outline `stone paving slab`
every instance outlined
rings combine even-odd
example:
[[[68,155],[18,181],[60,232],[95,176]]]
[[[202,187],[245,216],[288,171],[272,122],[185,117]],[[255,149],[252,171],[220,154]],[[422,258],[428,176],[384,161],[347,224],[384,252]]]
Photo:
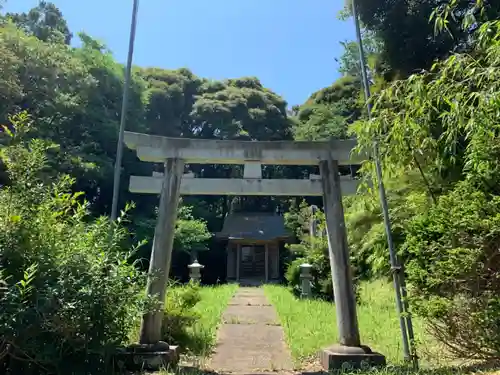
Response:
[[[279,321],[275,311],[274,307],[270,306],[255,306],[251,305],[249,306],[233,305],[228,307],[223,315],[223,319],[225,323],[232,324],[275,324],[279,325]]]
[[[261,296],[253,295],[255,296],[245,296],[237,295],[229,302],[229,306],[239,306],[243,305],[250,306],[271,306],[271,305],[268,301],[263,295]]]
[[[262,296],[262,293],[260,293],[260,289],[257,287],[253,288],[249,287],[247,288],[241,288],[237,293],[238,295],[243,296]]]
[[[293,371],[293,362],[285,343],[283,329],[278,323],[278,319],[274,308],[270,305],[265,296],[262,288],[241,288],[234,297],[223,316],[224,323],[219,328],[216,348],[209,367],[219,373],[260,374],[278,371]]]

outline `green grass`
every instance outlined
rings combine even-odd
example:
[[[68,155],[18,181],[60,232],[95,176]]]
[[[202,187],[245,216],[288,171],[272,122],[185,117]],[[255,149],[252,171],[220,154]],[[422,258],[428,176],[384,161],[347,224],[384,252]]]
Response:
[[[337,332],[335,306],[331,303],[318,300],[298,300],[286,287],[274,285],[267,285],[264,292],[276,309],[285,332],[286,339],[294,360],[298,363],[307,362],[311,357],[316,356],[319,350],[337,342],[338,336]],[[395,309],[395,299],[392,287],[389,283],[380,281],[362,284],[360,304],[358,308],[358,318],[361,337],[363,343],[370,346],[373,350],[383,353],[387,358],[388,362],[399,365],[402,361],[402,352],[399,322]],[[419,319],[414,319],[414,327],[419,356],[422,364],[439,365],[439,347],[425,331],[424,325]]]
[[[222,314],[226,308],[231,298],[238,288],[238,284],[227,284],[216,286],[206,286],[200,288],[201,299],[196,305],[194,310],[199,314],[200,318],[193,326],[188,329],[188,333],[200,341],[199,355],[204,356],[209,355],[215,344],[217,329],[221,321]]]
[[[204,286],[200,287],[199,291],[201,299],[196,304],[193,309],[197,316],[196,320],[192,326],[186,328],[186,335],[183,340],[183,344],[188,345],[190,354],[197,356],[202,359],[210,354],[216,342],[216,335],[218,327],[222,320],[222,313],[226,308],[230,300],[238,288],[238,284],[226,284],[215,286]],[[130,336],[130,343],[136,343],[139,339],[139,334],[140,320],[138,320],[137,325]],[[172,294],[181,293],[186,286],[184,285],[175,285],[169,290],[168,295],[172,297]]]
[[[418,372],[414,372],[404,367],[398,367],[401,363],[401,344],[399,325],[395,311],[394,296],[391,285],[380,281],[363,284],[361,295],[362,302],[358,308],[359,324],[363,342],[386,355],[391,364],[388,368],[353,373],[359,375],[439,375],[480,374],[500,375],[500,372],[487,372],[488,368],[481,371],[477,369],[459,369],[440,363],[445,367],[436,368],[439,349],[435,342],[426,334],[422,322],[418,320],[414,322],[417,338],[420,342],[419,349],[422,364],[434,364],[433,368],[424,369]],[[323,301],[298,300],[283,286],[267,285],[263,288],[270,301],[276,308],[285,332],[287,343],[297,364],[306,363],[321,349],[337,341],[337,335],[334,305]],[[201,289],[202,299],[195,307],[202,318],[191,328],[192,333],[205,338],[208,344],[207,350],[212,348],[215,343],[217,329],[221,321],[221,316],[229,301],[238,288],[235,284],[213,287],[205,287]],[[202,366],[194,363],[195,367],[180,367],[172,371],[160,371],[153,375],[213,375],[214,373],[204,371]]]

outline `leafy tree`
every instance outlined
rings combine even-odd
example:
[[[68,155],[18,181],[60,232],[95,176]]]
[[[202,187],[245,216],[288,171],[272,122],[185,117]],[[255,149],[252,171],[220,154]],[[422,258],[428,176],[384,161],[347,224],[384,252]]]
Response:
[[[116,62],[108,51],[83,33],[83,47],[78,49],[69,49],[64,44],[44,42],[33,36],[28,36],[10,23],[0,29],[0,48],[6,57],[0,62],[5,68],[0,81],[0,96],[5,99],[0,105],[0,113],[2,121],[6,121],[7,114],[25,110],[37,119],[37,127],[32,129],[31,136],[53,141],[59,147],[51,151],[52,156],[50,160],[55,170],[73,175],[77,178],[75,190],[84,191],[95,212],[99,214],[107,212],[112,190],[112,173],[115,156],[123,85],[123,70],[121,65]],[[143,95],[145,83],[134,73],[130,95],[130,110],[128,114],[128,130],[145,131],[143,117],[144,112]],[[126,151],[124,161],[124,178],[137,171],[139,163],[131,152]],[[127,184],[123,183],[121,197],[128,199]],[[144,165],[140,167],[147,174],[151,174],[151,166]]]
[[[221,82],[205,81],[201,89],[201,93],[193,107],[192,115],[196,125],[194,134],[206,138],[234,139],[238,138],[260,140],[277,140],[289,138],[289,121],[287,117],[286,102],[270,90],[264,88],[257,78],[250,77],[231,79]]]
[[[339,139],[346,138],[347,128],[346,118],[342,116],[339,112],[343,112],[340,104],[329,106],[318,104],[305,107],[300,111],[298,117],[300,122],[294,129],[294,138],[298,140],[323,140],[331,138],[331,137]]]
[[[16,22],[7,23],[0,28],[0,68],[4,74],[0,78],[0,120],[8,123],[10,114],[25,110],[36,120],[36,127],[30,127],[30,136],[50,142],[54,145],[48,152],[48,162],[55,173],[69,174],[76,179],[71,189],[84,192],[94,216],[109,213],[113,186],[112,179],[120,117],[123,83],[123,66],[116,62],[106,45],[83,32],[78,34],[83,44],[78,48],[70,48],[54,38],[42,37],[40,30],[62,31],[59,21],[44,28],[44,11],[50,12],[51,6],[47,3],[24,15],[11,15]],[[244,78],[214,81],[199,78],[187,69],[133,68],[126,126],[127,130],[168,136],[228,139],[290,139],[292,122],[283,99],[263,86],[256,78]],[[151,175],[153,170],[161,171],[163,166],[138,162],[136,154],[126,149],[124,153],[120,201],[122,208],[128,200],[135,200],[136,206],[131,222],[127,223],[136,238],[153,238],[156,201],[157,196],[133,195],[127,191],[129,175]],[[186,197],[187,205],[192,206],[193,218],[206,220],[206,226],[212,231],[218,230],[230,206],[228,197]],[[225,177],[241,173],[241,167],[219,165],[188,165],[189,169],[201,177]],[[264,197],[249,199],[238,198],[248,209],[273,210],[285,201],[281,199]],[[264,171],[266,177],[282,175],[292,176],[305,174],[303,168],[265,166]],[[146,246],[140,257],[148,258]],[[30,13],[40,18],[29,18]],[[197,228],[189,228],[188,233]]]
[[[72,128],[65,135],[65,139],[58,142],[72,148],[72,153],[78,155],[89,166],[86,170],[73,173],[77,178],[77,185],[80,190],[85,191],[88,197],[92,198],[93,208],[97,213],[109,213],[112,196],[112,179],[118,136],[124,79],[124,73],[123,66],[115,61],[111,53],[105,45],[85,34],[79,33],[83,43],[83,47],[72,51],[74,58],[86,67],[93,83],[80,92],[85,98],[85,102],[72,113],[73,117],[64,125]],[[146,85],[139,72],[134,71],[132,75],[127,116],[127,131],[147,132],[144,119],[146,101],[144,93]],[[153,166],[139,162],[132,151],[126,149],[124,153],[121,190],[120,194],[122,206],[131,199],[126,181],[132,173],[152,175]],[[137,203],[137,211],[149,211],[153,209],[150,198],[146,198]]]
[[[192,212],[192,208],[188,206],[181,206],[179,210],[178,217],[176,224],[174,242],[174,246],[175,250],[188,252],[195,257],[198,251],[207,250],[207,241],[211,238],[211,234],[208,232],[206,224],[203,220],[198,220],[193,217]]]
[[[184,68],[172,71],[158,68],[140,69],[140,74],[148,84],[145,93],[147,99],[146,114],[146,120],[149,132],[153,134],[178,137],[182,136],[187,137],[193,136],[197,132],[197,127],[191,116],[193,108],[200,90],[201,80],[188,70]]]
[[[309,224],[313,217],[309,206],[303,201],[297,206],[292,206],[290,210],[285,216],[287,227],[292,231],[296,233],[299,243],[288,245],[292,255],[292,258],[288,265],[285,277],[289,285],[297,295],[301,291],[300,268],[300,264],[307,263],[311,265],[312,281],[312,292],[316,297],[328,300],[332,300],[333,294],[333,286],[332,282],[330,261],[327,236],[323,235],[326,231],[324,214],[320,209],[316,214],[314,218],[318,224],[318,237],[312,237],[311,234],[306,232],[304,228],[309,228]],[[359,274],[356,269],[355,275],[357,280]],[[357,268],[356,263],[353,268]]]
[[[18,27],[30,35],[33,35],[39,39],[46,42],[48,41],[59,42],[70,44],[72,37],[72,35],[64,18],[60,10],[51,2],[41,0],[38,5],[27,13],[20,13],[16,14],[8,12],[7,17],[11,19]]]
[[[500,285],[498,281],[500,274],[500,258],[497,247],[500,224],[500,197],[480,191],[465,181],[458,184],[456,188],[439,198],[438,203],[430,208],[428,212],[415,218],[408,227],[405,248],[410,260],[407,267],[408,279],[411,284],[412,305],[416,308],[416,312],[426,318],[435,337],[459,357],[490,360],[500,358],[500,337],[498,327],[500,320]]]
[[[1,87],[7,91],[2,93],[7,100],[3,102],[0,111],[4,120],[7,113],[14,113],[20,110],[27,110],[34,116],[41,119],[41,123],[38,128],[54,126],[59,121],[68,117],[85,99],[82,95],[86,87],[94,83],[85,66],[72,55],[64,45],[44,43],[34,37],[28,36],[10,23],[0,28],[0,47],[8,58],[1,63],[6,67],[3,71],[11,74],[2,74]],[[46,134],[50,134],[49,129],[44,130]]]
[[[0,300],[3,309],[0,315],[0,348],[8,360],[7,370],[16,373],[44,372],[58,374],[66,372],[68,367],[87,373],[101,372],[111,364],[111,354],[116,347],[128,342],[131,331],[135,327],[146,306],[142,291],[145,284],[145,276],[129,260],[135,249],[122,247],[129,233],[119,224],[110,222],[106,216],[90,221],[86,203],[81,204],[80,195],[70,192],[72,180],[69,176],[54,176],[48,163],[47,142],[39,139],[29,139],[26,118],[17,118],[13,132],[5,127],[3,135],[2,159],[8,169],[11,184],[0,191],[0,277],[4,285]]]
[[[359,44],[355,41],[346,41],[340,43],[344,48],[343,54],[336,60],[339,64],[339,72],[343,75],[355,77],[361,79],[362,75],[360,67]],[[365,32],[362,41],[367,65],[366,68],[370,76],[371,70],[375,69],[379,59],[380,52],[383,46],[373,33]]]
[[[361,83],[359,78],[347,75],[336,81],[331,85],[312,94],[305,104],[298,108],[297,121],[294,125],[293,130],[295,139],[318,140],[327,139],[331,137],[336,138],[343,138],[347,137],[348,125],[360,118],[362,105],[359,100],[360,96]]]
[[[368,149],[374,137],[380,139],[380,148],[385,169],[391,174],[402,175],[405,171],[418,168],[422,170],[434,191],[439,192],[453,182],[465,177],[482,189],[496,194],[497,190],[493,181],[497,180],[495,132],[491,132],[491,125],[496,122],[495,113],[488,109],[496,103],[494,94],[497,80],[496,39],[487,37],[482,44],[493,43],[484,48],[478,48],[474,55],[462,54],[453,55],[443,63],[436,64],[431,73],[413,76],[405,81],[395,82],[390,88],[382,93],[374,109],[375,120],[368,126],[364,123],[355,124],[355,129],[361,148]],[[496,27],[497,23],[483,27],[485,39],[492,28]]]
[[[478,31],[476,47],[468,54],[455,54],[435,65],[429,73],[410,76],[407,80],[395,82],[380,94],[375,104],[372,121],[355,123],[353,127],[361,149],[369,151],[375,138],[379,140],[381,158],[386,179],[401,189],[407,181],[412,181],[401,196],[397,189],[389,190],[389,198],[393,199],[391,211],[401,255],[408,264],[408,280],[412,287],[413,304],[418,312],[429,320],[436,337],[451,348],[456,354],[473,358],[498,358],[500,353],[495,328],[499,320],[497,283],[492,283],[500,273],[496,256],[490,246],[496,242],[499,188],[499,137],[496,125],[499,121],[499,81],[500,21],[483,24]],[[374,248],[372,254],[380,260],[383,253],[379,235],[373,236],[382,225],[380,215],[376,215],[378,209],[363,210],[362,203],[356,203],[358,210],[350,213],[351,224],[360,229],[359,223],[367,223],[366,229],[356,233],[358,243],[365,247],[365,253]],[[364,176],[371,179],[375,176],[372,163],[368,162],[363,167]],[[369,194],[359,197],[366,204],[373,201]]]
[[[475,2],[456,0],[450,2],[419,0],[404,1],[380,0],[359,0],[357,3],[360,17],[365,27],[383,41],[382,60],[386,62],[393,77],[405,77],[413,73],[417,73],[423,69],[429,69],[436,59],[447,57],[452,50],[460,51],[471,47],[471,36],[478,25],[485,20],[498,18],[500,14],[500,5],[495,1],[480,1],[485,4],[482,10],[477,7]],[[450,9],[446,7],[447,3],[453,4],[452,15],[446,22],[436,24],[449,31],[445,33],[436,33],[435,25],[429,20],[435,11]],[[461,26],[465,18],[471,26],[465,29]]]

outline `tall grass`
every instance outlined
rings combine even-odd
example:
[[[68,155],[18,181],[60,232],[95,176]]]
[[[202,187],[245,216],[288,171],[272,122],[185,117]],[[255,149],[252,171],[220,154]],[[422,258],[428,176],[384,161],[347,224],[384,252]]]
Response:
[[[264,292],[276,309],[285,332],[286,339],[292,355],[297,362],[305,362],[317,355],[318,351],[337,342],[338,337],[335,308],[334,304],[320,300],[298,300],[286,287],[274,285],[267,285]],[[357,312],[362,343],[368,345],[374,350],[383,353],[390,363],[398,364],[402,363],[402,343],[398,318],[395,308],[395,298],[391,285],[383,281],[375,281],[361,285],[361,297]],[[426,332],[422,321],[414,318],[415,333],[421,361],[426,364],[437,364],[439,360],[438,346]]]
[[[194,310],[199,314],[199,318],[192,327],[188,328],[188,333],[198,341],[197,350],[197,354],[203,357],[209,356],[216,342],[217,330],[222,320],[222,314],[226,308],[230,300],[238,288],[238,284],[226,284],[217,286],[205,286],[200,289],[201,300],[195,305]]]

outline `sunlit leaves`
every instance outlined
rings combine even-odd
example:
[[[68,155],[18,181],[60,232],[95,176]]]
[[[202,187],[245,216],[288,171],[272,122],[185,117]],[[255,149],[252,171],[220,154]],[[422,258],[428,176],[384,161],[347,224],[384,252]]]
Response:
[[[287,116],[286,103],[283,99],[273,92],[263,87],[259,80],[254,77],[245,77],[237,79],[229,79],[218,83],[212,82],[206,82],[202,85],[199,96],[197,97],[192,109],[191,116],[196,126],[195,135],[207,138],[214,138],[233,139],[237,138],[259,140],[275,140],[284,139],[289,136],[291,124]]]
[[[499,42],[492,37],[485,49],[479,49],[472,55],[454,55],[445,61],[436,64],[431,72],[412,76],[404,81],[395,82],[391,88],[382,92],[375,107],[373,122],[360,122],[354,125],[360,146],[365,149],[371,148],[373,139],[378,137],[384,164],[389,171],[395,166],[409,170],[415,168],[416,157],[426,172],[432,173],[434,182],[463,169],[470,177],[479,171],[467,167],[481,155],[486,155],[480,150],[487,149],[490,153],[496,149],[496,131],[491,132],[499,121],[497,103],[500,87]],[[496,23],[491,23],[489,28],[498,27]],[[482,142],[476,142],[479,136]],[[495,159],[491,155],[491,163]],[[488,140],[485,134],[490,134]]]
[[[32,35],[43,41],[48,42],[62,43],[69,44],[71,41],[72,35],[64,18],[61,12],[53,3],[42,0],[37,6],[33,8],[27,13],[8,13],[6,18],[9,18],[21,29],[30,35]]]

